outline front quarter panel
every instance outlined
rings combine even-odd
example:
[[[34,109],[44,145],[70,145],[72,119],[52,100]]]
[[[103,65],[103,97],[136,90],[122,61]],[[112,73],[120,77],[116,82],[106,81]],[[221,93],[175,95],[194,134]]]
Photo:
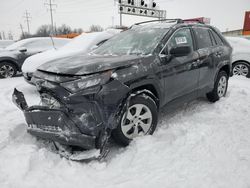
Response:
[[[155,89],[157,93],[160,100],[161,101],[163,91],[164,87],[164,83],[162,82],[161,81],[160,76],[161,75],[156,73],[156,65],[160,63],[160,62],[159,58],[155,55],[151,55],[146,57],[142,57],[137,64],[121,69],[116,70],[114,74],[113,75],[114,78],[118,80],[122,83],[129,87],[130,91],[140,87],[142,87],[146,85],[152,85]]]

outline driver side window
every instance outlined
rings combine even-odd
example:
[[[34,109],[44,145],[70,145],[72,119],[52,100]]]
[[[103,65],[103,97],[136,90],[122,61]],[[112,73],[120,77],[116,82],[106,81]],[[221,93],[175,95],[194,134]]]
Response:
[[[173,48],[181,46],[190,46],[192,51],[193,51],[193,41],[190,29],[188,28],[182,28],[184,29],[176,30],[178,31],[174,33],[168,41],[166,47],[168,50],[168,52]]]

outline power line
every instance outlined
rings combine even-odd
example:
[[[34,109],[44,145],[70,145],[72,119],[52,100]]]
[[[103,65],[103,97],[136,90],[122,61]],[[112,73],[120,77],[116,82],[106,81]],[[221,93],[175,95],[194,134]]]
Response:
[[[30,34],[30,24],[29,26],[31,18],[30,13],[29,14],[27,10],[26,9],[24,17],[26,22],[27,22],[28,33]]]
[[[52,31],[52,35],[54,32],[54,28],[53,13],[54,9],[55,11],[54,7],[57,7],[57,4],[53,4],[51,0],[48,1],[50,2],[46,3],[45,2],[45,7],[46,5],[49,11],[50,11],[51,23]]]

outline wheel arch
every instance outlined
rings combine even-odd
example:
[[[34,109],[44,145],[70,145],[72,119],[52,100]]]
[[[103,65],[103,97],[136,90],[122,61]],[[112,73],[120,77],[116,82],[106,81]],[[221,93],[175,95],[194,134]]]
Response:
[[[231,73],[230,66],[228,65],[223,65],[219,70],[217,74],[217,76],[220,71],[225,71],[227,73],[228,77],[229,77]]]
[[[250,67],[250,62],[246,60],[237,60],[233,62],[232,65],[234,65],[236,63],[242,62],[247,63]]]
[[[18,65],[16,61],[11,59],[1,59],[0,62],[0,64],[6,62],[11,64],[14,65],[17,70],[17,71],[21,71],[21,69]]]
[[[146,94],[150,96],[155,102],[157,106],[158,111],[160,107],[160,96],[159,92],[156,87],[152,84],[148,83],[149,84],[146,84],[139,86],[131,88],[130,93],[130,94],[135,95],[142,94]]]

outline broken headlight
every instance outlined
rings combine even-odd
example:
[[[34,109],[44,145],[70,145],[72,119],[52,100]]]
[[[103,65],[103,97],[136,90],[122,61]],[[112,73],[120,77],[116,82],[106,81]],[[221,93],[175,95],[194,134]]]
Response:
[[[107,71],[102,73],[89,76],[85,76],[79,79],[73,81],[62,83],[61,82],[61,86],[70,91],[71,92],[77,92],[83,89],[89,88],[95,86],[104,84],[109,81],[110,77],[111,77],[112,71]]]
[[[41,97],[41,105],[43,106],[47,106],[52,109],[58,108],[62,107],[61,106],[60,102],[50,95],[46,93],[42,93],[40,97]]]

